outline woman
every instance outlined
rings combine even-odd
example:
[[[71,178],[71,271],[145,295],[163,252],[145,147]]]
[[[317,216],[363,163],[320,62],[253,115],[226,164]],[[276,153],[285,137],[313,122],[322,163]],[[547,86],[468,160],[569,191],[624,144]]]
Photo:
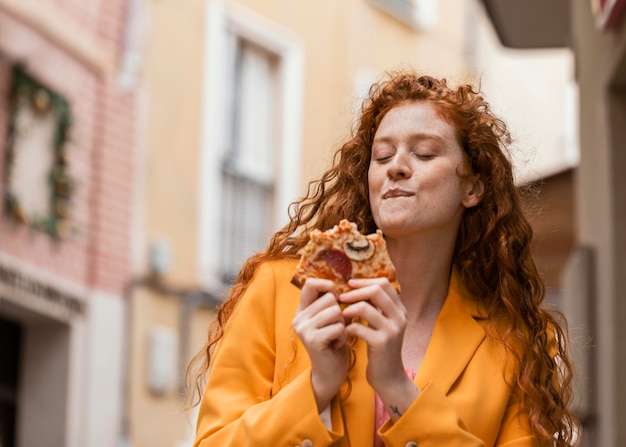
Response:
[[[198,418],[196,446],[533,446],[571,446],[575,421],[569,410],[571,366],[565,345],[566,334],[556,318],[540,305],[545,292],[530,253],[532,231],[521,210],[519,194],[513,183],[512,167],[504,152],[510,140],[505,124],[493,115],[484,99],[468,85],[452,88],[445,81],[404,71],[373,87],[353,136],[337,152],[333,166],[310,189],[310,194],[294,205],[291,222],[273,237],[266,251],[249,258],[221,309],[204,351],[195,360],[202,362],[195,386],[210,368]],[[312,228],[329,229],[342,219],[353,220],[364,234],[381,228],[402,290],[399,296],[386,279],[351,280],[352,291],[338,295],[331,281],[310,278],[299,291],[290,281],[300,250]]]

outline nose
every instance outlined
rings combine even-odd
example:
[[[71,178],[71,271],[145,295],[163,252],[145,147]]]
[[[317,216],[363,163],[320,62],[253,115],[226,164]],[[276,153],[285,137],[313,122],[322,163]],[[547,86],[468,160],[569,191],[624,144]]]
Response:
[[[403,152],[399,151],[394,155],[392,160],[387,164],[388,169],[387,172],[388,178],[393,180],[398,179],[407,178],[411,176],[411,167],[409,157],[411,157]]]

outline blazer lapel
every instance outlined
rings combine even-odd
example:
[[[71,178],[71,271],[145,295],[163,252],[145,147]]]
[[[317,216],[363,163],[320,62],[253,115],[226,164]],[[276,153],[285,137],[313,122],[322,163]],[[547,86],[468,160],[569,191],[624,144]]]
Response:
[[[485,338],[485,333],[481,325],[474,318],[466,297],[467,292],[459,285],[457,273],[453,269],[448,295],[438,318],[428,347],[421,365],[415,379],[415,383],[421,388],[425,387],[429,382],[433,381],[442,392],[447,393],[468,364],[476,350]]]

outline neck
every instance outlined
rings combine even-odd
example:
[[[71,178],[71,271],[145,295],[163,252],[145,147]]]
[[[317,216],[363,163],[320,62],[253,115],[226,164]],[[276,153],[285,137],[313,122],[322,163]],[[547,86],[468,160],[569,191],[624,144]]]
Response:
[[[397,278],[402,290],[401,298],[411,318],[420,319],[439,314],[448,293],[454,245],[454,240],[445,241],[437,240],[433,243],[428,241],[411,241],[395,239],[388,239],[387,243],[390,256],[396,269]]]

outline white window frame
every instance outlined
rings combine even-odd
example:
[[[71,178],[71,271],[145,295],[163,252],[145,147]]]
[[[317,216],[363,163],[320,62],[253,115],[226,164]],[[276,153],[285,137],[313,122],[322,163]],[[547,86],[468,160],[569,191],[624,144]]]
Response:
[[[218,214],[221,208],[221,187],[222,165],[227,146],[222,130],[228,117],[223,108],[224,101],[226,68],[224,62],[227,58],[227,33],[233,33],[262,47],[277,56],[279,85],[278,146],[276,153],[279,162],[276,183],[276,205],[273,219],[276,224],[276,230],[288,221],[288,205],[299,196],[300,163],[302,146],[301,135],[304,73],[304,47],[296,35],[247,8],[220,0],[214,0],[207,3],[204,63],[205,62],[202,105],[202,126],[200,164],[199,224],[198,233],[199,246],[198,255],[199,275],[201,284],[210,291],[222,288],[220,276],[220,220]]]

